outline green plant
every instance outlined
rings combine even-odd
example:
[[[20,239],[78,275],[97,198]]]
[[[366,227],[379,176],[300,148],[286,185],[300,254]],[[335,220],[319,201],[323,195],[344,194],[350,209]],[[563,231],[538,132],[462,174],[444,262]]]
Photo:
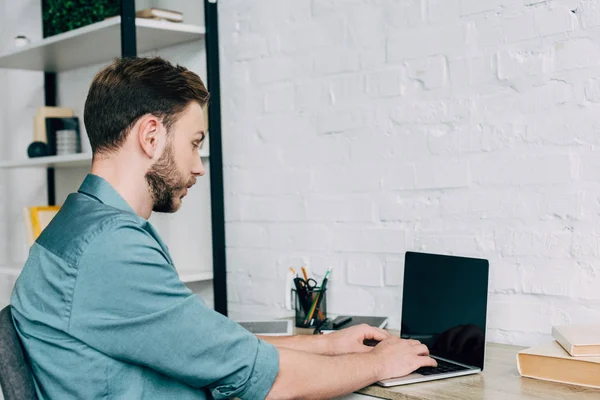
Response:
[[[42,0],[42,11],[43,29],[44,37],[48,37],[94,23],[101,21],[108,17],[119,15],[120,11],[120,0]]]

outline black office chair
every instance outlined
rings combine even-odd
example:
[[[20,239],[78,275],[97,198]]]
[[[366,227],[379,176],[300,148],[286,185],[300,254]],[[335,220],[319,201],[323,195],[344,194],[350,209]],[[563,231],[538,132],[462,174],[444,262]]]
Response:
[[[34,383],[31,369],[27,361],[19,338],[13,324],[11,310],[10,306],[6,306],[0,313],[0,384],[5,400],[28,400],[37,399]]]

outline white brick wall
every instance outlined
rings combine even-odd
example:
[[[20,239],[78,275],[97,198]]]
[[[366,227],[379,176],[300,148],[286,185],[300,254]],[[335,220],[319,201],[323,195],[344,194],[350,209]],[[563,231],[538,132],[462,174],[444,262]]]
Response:
[[[283,286],[288,267],[307,264],[320,276],[333,264],[328,306],[335,313],[375,313],[391,316],[397,325],[400,310],[403,252],[408,249],[486,257],[491,261],[489,322],[491,340],[527,345],[549,337],[551,324],[598,320],[600,307],[600,150],[600,40],[595,29],[600,25],[600,6],[592,0],[336,0],[220,0],[226,203],[231,308],[233,316],[282,316]],[[243,290],[250,275],[267,290]]]

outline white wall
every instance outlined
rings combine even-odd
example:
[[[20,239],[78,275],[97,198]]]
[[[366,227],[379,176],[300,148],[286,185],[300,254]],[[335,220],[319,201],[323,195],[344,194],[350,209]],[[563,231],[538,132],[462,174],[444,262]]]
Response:
[[[600,3],[587,0],[338,0],[220,0],[225,176],[230,306],[233,316],[283,316],[284,281],[288,267],[308,264],[321,275],[327,267],[334,266],[329,288],[329,310],[338,313],[370,313],[393,316],[396,327],[400,311],[403,253],[410,249],[490,258],[491,265],[489,315],[490,340],[528,345],[549,337],[551,324],[596,321],[600,318],[600,130]]]

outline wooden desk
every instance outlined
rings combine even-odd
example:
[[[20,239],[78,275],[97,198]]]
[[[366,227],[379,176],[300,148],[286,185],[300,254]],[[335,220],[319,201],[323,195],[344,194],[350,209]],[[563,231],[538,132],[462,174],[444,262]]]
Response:
[[[386,388],[381,386],[373,385],[358,391],[360,395],[354,394],[344,396],[338,400],[367,400],[366,395],[385,399],[400,400],[546,400],[554,399],[567,400],[600,400],[600,389],[594,389],[571,385],[562,384],[521,377],[518,372],[516,362],[516,353],[524,347],[488,343],[486,350],[486,359],[483,373],[478,374]],[[305,329],[295,328],[295,334],[312,334],[313,329]],[[400,335],[397,330],[388,330],[392,335]]]
[[[386,399],[411,400],[544,400],[551,399],[572,400],[600,400],[600,390],[570,385],[561,384],[520,377],[516,365],[516,354],[522,347],[497,344],[488,344],[484,371],[480,374],[394,387],[386,388],[373,385],[363,389],[359,393]]]

